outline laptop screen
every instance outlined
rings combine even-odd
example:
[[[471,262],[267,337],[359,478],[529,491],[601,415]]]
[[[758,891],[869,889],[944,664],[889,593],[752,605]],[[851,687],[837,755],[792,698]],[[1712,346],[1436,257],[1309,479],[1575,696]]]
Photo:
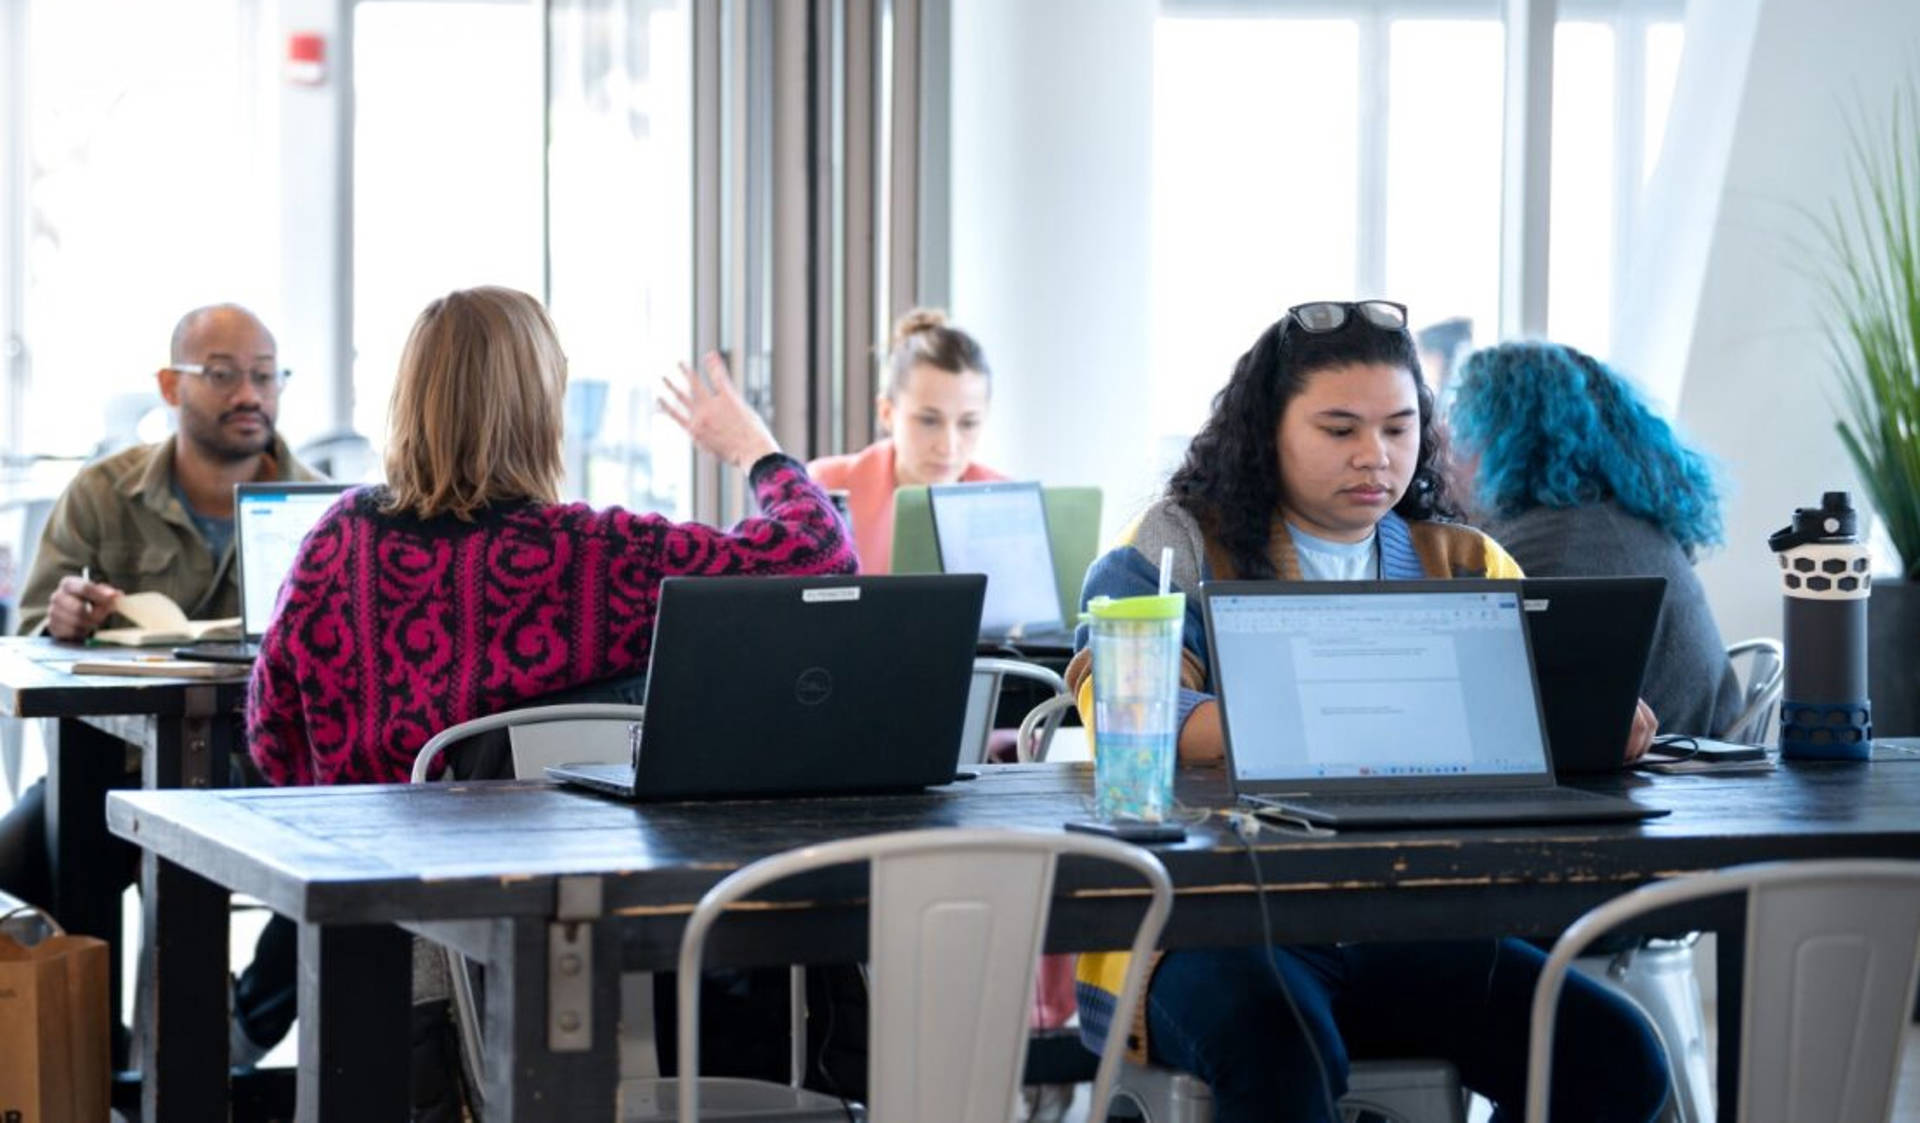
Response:
[[[236,494],[236,529],[244,630],[249,639],[261,637],[270,621],[281,584],[290,571],[304,536],[350,485],[326,484],[293,486],[241,485]]]
[[[1426,778],[1545,774],[1549,768],[1517,591],[1384,591],[1392,586],[1370,585],[1370,592],[1209,594],[1208,603],[1219,690],[1231,745],[1236,781],[1303,781],[1387,777]]]
[[[935,486],[928,489],[941,568],[944,573],[981,573],[988,579],[980,631],[994,635],[1059,631],[1062,626],[1042,491],[1037,482]]]

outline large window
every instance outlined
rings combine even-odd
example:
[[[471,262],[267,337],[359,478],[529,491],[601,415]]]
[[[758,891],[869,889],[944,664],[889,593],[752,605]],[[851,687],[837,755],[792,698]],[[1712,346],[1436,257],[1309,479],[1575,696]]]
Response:
[[[21,284],[24,391],[17,398],[26,455],[82,457],[108,446],[163,436],[169,421],[158,405],[153,374],[167,362],[170,331],[179,315],[200,304],[229,300],[249,304],[273,324],[279,302],[276,122],[263,96],[258,0],[108,0],[80,5],[63,0],[24,0],[31,50],[25,53],[24,105],[11,106],[10,132],[24,120],[27,151],[23,182],[8,185],[24,194],[25,252],[21,261],[3,263]]]
[[[593,502],[688,513],[690,453],[684,434],[653,407],[659,380],[685,352],[689,336],[690,35],[686,0],[362,0],[355,8],[354,248],[355,426],[377,444],[384,443],[392,377],[407,331],[425,303],[453,289],[493,283],[519,288],[548,301],[570,363],[566,423],[566,493]]]
[[[384,445],[389,394],[401,347],[414,320],[429,301],[451,290],[485,284],[505,285],[543,296],[542,179],[543,112],[540,4],[447,0],[365,0],[354,8],[354,150],[353,221],[354,427],[379,446]]]
[[[1441,365],[1497,338],[1500,283],[1505,30],[1498,3],[1392,0],[1352,5],[1353,15],[1328,19],[1328,4],[1170,2],[1156,23],[1154,77],[1154,345],[1156,419],[1170,435],[1192,432],[1239,354],[1291,303],[1332,297],[1383,296],[1408,303],[1416,329],[1432,328],[1429,362]],[[1681,48],[1679,3],[1565,3],[1556,36],[1549,327],[1556,338],[1605,355],[1616,298],[1617,259],[1636,221],[1640,189],[1657,156]]]
[[[661,377],[690,354],[691,168],[690,14],[686,0],[553,0],[552,11],[548,241],[551,308],[569,357],[568,466],[570,491],[591,501],[690,514],[691,453],[685,433],[655,406]]]

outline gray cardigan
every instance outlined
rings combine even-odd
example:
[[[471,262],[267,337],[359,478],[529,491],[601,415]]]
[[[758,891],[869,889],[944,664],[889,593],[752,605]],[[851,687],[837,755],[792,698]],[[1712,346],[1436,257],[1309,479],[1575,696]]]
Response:
[[[1691,561],[1676,541],[1659,527],[1610,501],[1573,508],[1535,508],[1510,518],[1486,520],[1480,525],[1516,559],[1528,577],[1659,576],[1667,579],[1666,594],[1641,695],[1654,710],[1662,732],[1710,735],[1720,734],[1741,710],[1741,690]]]

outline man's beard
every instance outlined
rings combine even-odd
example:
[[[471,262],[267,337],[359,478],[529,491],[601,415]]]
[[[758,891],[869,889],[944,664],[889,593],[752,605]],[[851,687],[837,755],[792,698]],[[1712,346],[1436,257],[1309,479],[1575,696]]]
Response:
[[[206,426],[193,421],[184,426],[187,437],[204,453],[215,459],[231,463],[247,460],[272,448],[275,436],[274,420],[267,414],[259,409],[246,408],[225,411]],[[263,428],[261,435],[255,440],[229,438],[225,432],[225,424],[231,419],[243,413],[252,414],[261,421]]]

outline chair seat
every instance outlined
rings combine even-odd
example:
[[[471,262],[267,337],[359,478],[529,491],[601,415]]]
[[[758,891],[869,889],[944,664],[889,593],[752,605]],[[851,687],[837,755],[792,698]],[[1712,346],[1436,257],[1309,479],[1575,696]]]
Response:
[[[700,1115],[702,1120],[779,1120],[797,1123],[846,1123],[850,1116],[849,1106],[837,1098],[781,1084],[738,1078],[702,1077],[700,1084]],[[677,1117],[677,1080],[670,1078],[646,1080],[629,1080],[621,1082],[618,1102],[620,1123],[672,1123]],[[859,1110],[855,1105],[852,1109],[857,1118]]]

